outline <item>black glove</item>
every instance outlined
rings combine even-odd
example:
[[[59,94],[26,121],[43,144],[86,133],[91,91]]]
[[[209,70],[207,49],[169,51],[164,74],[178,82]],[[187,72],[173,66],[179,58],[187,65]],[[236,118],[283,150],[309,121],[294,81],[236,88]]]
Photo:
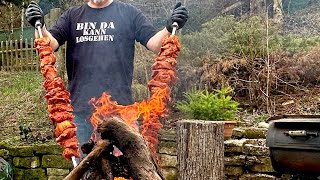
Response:
[[[178,2],[175,6],[173,10],[172,15],[168,18],[167,22],[166,29],[171,33],[173,29],[173,25],[172,27],[173,22],[177,22],[179,27],[177,28],[179,29],[183,27],[187,21],[188,18],[188,16],[189,18],[187,9],[183,6],[181,6],[181,2]]]
[[[40,7],[36,2],[32,1],[31,2],[27,8],[25,13],[27,21],[34,27],[35,27],[35,24],[37,20],[40,20],[42,26],[41,27],[44,25],[44,16],[43,12]]]

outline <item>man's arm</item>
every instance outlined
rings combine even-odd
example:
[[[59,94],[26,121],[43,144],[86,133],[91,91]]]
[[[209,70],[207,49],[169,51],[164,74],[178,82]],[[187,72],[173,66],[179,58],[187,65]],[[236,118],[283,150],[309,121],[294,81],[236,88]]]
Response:
[[[150,38],[146,45],[148,49],[156,53],[159,53],[160,51],[160,47],[161,49],[162,42],[165,37],[171,33],[165,28],[155,34],[154,36]]]
[[[50,39],[50,45],[54,52],[59,46],[59,44],[58,42],[46,28],[44,20],[44,15],[42,10],[38,4],[36,2],[32,1],[31,1],[26,10],[26,11],[25,15],[28,22],[34,27],[35,27],[35,38],[39,38],[39,36],[38,31],[36,27],[36,23],[38,20],[41,24],[42,33],[44,37],[49,37]]]
[[[188,17],[188,13],[187,9],[183,6],[182,6],[181,2],[178,2],[175,6],[172,13],[170,17],[168,18],[166,27],[162,30],[157,33],[152,37],[151,37],[147,43],[147,48],[156,53],[158,53],[160,50],[163,39],[172,32],[173,28],[172,24],[175,22],[178,24],[178,29],[182,28],[185,24],[187,21]]]
[[[50,45],[54,52],[59,46],[59,43],[58,42],[46,28],[45,24],[42,28],[42,33],[44,37],[49,37],[50,41]],[[35,38],[39,38],[39,35],[38,30],[35,29]]]

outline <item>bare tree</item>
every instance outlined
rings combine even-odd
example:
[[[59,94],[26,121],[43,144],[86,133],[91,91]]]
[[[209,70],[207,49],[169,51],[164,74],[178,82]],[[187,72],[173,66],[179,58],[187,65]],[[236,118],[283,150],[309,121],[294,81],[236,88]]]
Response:
[[[281,0],[274,0],[273,7],[273,19],[274,23],[278,24],[282,24],[283,22],[283,3],[282,5],[283,1]]]

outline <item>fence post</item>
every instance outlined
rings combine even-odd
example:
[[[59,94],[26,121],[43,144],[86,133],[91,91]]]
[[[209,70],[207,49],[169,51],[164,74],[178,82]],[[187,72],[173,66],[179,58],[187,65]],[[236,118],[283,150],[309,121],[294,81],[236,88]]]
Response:
[[[23,71],[23,66],[22,59],[24,58],[23,53],[23,47],[24,49],[23,44],[23,39],[20,39],[20,56],[19,60],[20,58],[19,62],[20,70]]]
[[[34,45],[33,41],[34,42],[33,38],[31,38],[31,46],[30,50],[31,56],[31,68],[30,66],[31,71],[35,70],[34,63],[35,60],[34,59],[33,52],[34,48],[33,50],[33,43]]]
[[[10,40],[10,70],[13,71],[14,67],[14,58],[13,55],[14,57],[13,52],[13,42],[14,41]]]
[[[0,71],[1,70],[3,70],[4,72],[5,61],[4,57],[5,59],[4,54],[4,44],[2,40],[1,42],[1,56],[2,62]]]
[[[28,48],[28,41],[29,40],[25,39],[25,45],[26,45],[25,49],[26,61],[25,59],[26,68],[27,72],[29,69],[29,64],[28,66],[29,62]]]
[[[186,120],[182,120],[177,122],[178,144],[177,152],[178,158],[178,179],[183,180],[224,180],[224,123],[217,121]]]
[[[10,70],[9,69],[9,51],[8,53],[9,49],[8,51],[9,47],[9,43],[10,42],[6,41],[6,71]]]
[[[14,45],[15,43],[15,70],[18,70],[19,69],[19,65],[18,50],[18,42],[16,39]]]

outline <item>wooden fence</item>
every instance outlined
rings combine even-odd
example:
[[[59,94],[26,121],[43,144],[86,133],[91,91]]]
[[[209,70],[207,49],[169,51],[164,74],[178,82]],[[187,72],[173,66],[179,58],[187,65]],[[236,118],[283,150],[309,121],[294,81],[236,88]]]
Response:
[[[40,69],[38,54],[35,48],[34,47],[34,41],[32,37],[31,39],[19,40],[1,41],[0,48],[0,70],[3,71],[39,71]]]

